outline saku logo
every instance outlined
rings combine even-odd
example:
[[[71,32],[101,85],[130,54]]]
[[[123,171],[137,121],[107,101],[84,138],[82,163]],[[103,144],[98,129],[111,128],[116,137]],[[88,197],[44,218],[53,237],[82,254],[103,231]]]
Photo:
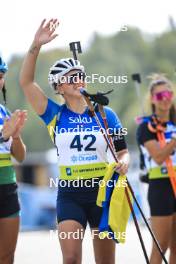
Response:
[[[85,124],[91,123],[92,122],[92,118],[90,117],[81,117],[80,115],[77,117],[69,117],[69,123],[73,123],[82,124],[84,123]]]

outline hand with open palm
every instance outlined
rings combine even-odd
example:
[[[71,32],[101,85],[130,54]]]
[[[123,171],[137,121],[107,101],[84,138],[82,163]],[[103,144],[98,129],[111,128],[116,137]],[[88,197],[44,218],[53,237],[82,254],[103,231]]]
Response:
[[[59,24],[59,23],[57,19],[52,19],[47,22],[46,23],[46,19],[44,19],[41,24],[36,33],[34,39],[35,44],[40,47],[41,46],[47,43],[48,43],[54,39],[59,35],[55,33],[56,29]]]

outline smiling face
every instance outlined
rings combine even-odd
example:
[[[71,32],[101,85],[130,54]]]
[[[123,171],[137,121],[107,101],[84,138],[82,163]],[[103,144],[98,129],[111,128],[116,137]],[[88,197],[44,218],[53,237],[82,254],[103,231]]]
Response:
[[[4,85],[4,73],[2,72],[0,72],[0,89],[1,91]]]
[[[69,99],[73,99],[77,98],[78,99],[82,97],[81,92],[80,94],[80,89],[85,87],[86,85],[84,81],[84,74],[79,72],[78,70],[72,70],[64,76],[63,75],[62,83],[57,86],[57,91],[64,96],[64,97],[66,101],[68,97]]]
[[[158,111],[166,112],[170,110],[171,106],[172,106],[174,97],[172,89],[167,85],[169,84],[159,84],[161,85],[156,85],[153,89],[151,96],[151,101],[154,106],[155,106],[155,110]]]

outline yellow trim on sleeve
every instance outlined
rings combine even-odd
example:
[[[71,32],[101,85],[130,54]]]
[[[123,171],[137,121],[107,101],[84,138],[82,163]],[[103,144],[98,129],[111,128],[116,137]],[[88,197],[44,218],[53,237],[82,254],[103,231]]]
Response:
[[[54,132],[56,124],[57,118],[57,114],[47,126],[48,132],[53,142],[54,142],[54,133],[56,132]]]

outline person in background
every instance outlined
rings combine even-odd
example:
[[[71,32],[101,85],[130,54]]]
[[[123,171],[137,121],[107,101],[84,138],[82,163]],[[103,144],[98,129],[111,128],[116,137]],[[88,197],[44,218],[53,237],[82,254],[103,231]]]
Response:
[[[0,104],[0,264],[10,264],[14,263],[14,256],[17,240],[19,229],[19,217],[20,207],[18,199],[16,177],[14,168],[11,159],[12,155],[18,162],[22,162],[25,158],[26,148],[22,140],[20,135],[23,128],[27,119],[27,111],[16,110],[12,115],[4,105]],[[8,69],[7,64],[0,57],[0,89],[3,93],[5,100],[5,91],[6,93],[4,77]],[[10,93],[15,93],[12,89]]]
[[[144,158],[145,166],[148,170],[149,180],[148,198],[151,215],[151,225],[157,239],[164,253],[170,248],[170,257],[169,264],[176,264],[176,198],[169,178],[166,161],[168,157],[171,159],[173,168],[176,169],[176,112],[174,102],[174,98],[173,87],[170,81],[162,75],[155,74],[150,84],[150,99],[152,115],[144,118],[144,120],[137,129],[137,140]],[[160,122],[163,128],[164,136],[166,142],[165,146],[161,147],[159,139],[155,131],[156,125],[153,126],[153,117]],[[158,250],[153,242],[150,264],[161,264],[162,262],[161,256],[158,251]]]

